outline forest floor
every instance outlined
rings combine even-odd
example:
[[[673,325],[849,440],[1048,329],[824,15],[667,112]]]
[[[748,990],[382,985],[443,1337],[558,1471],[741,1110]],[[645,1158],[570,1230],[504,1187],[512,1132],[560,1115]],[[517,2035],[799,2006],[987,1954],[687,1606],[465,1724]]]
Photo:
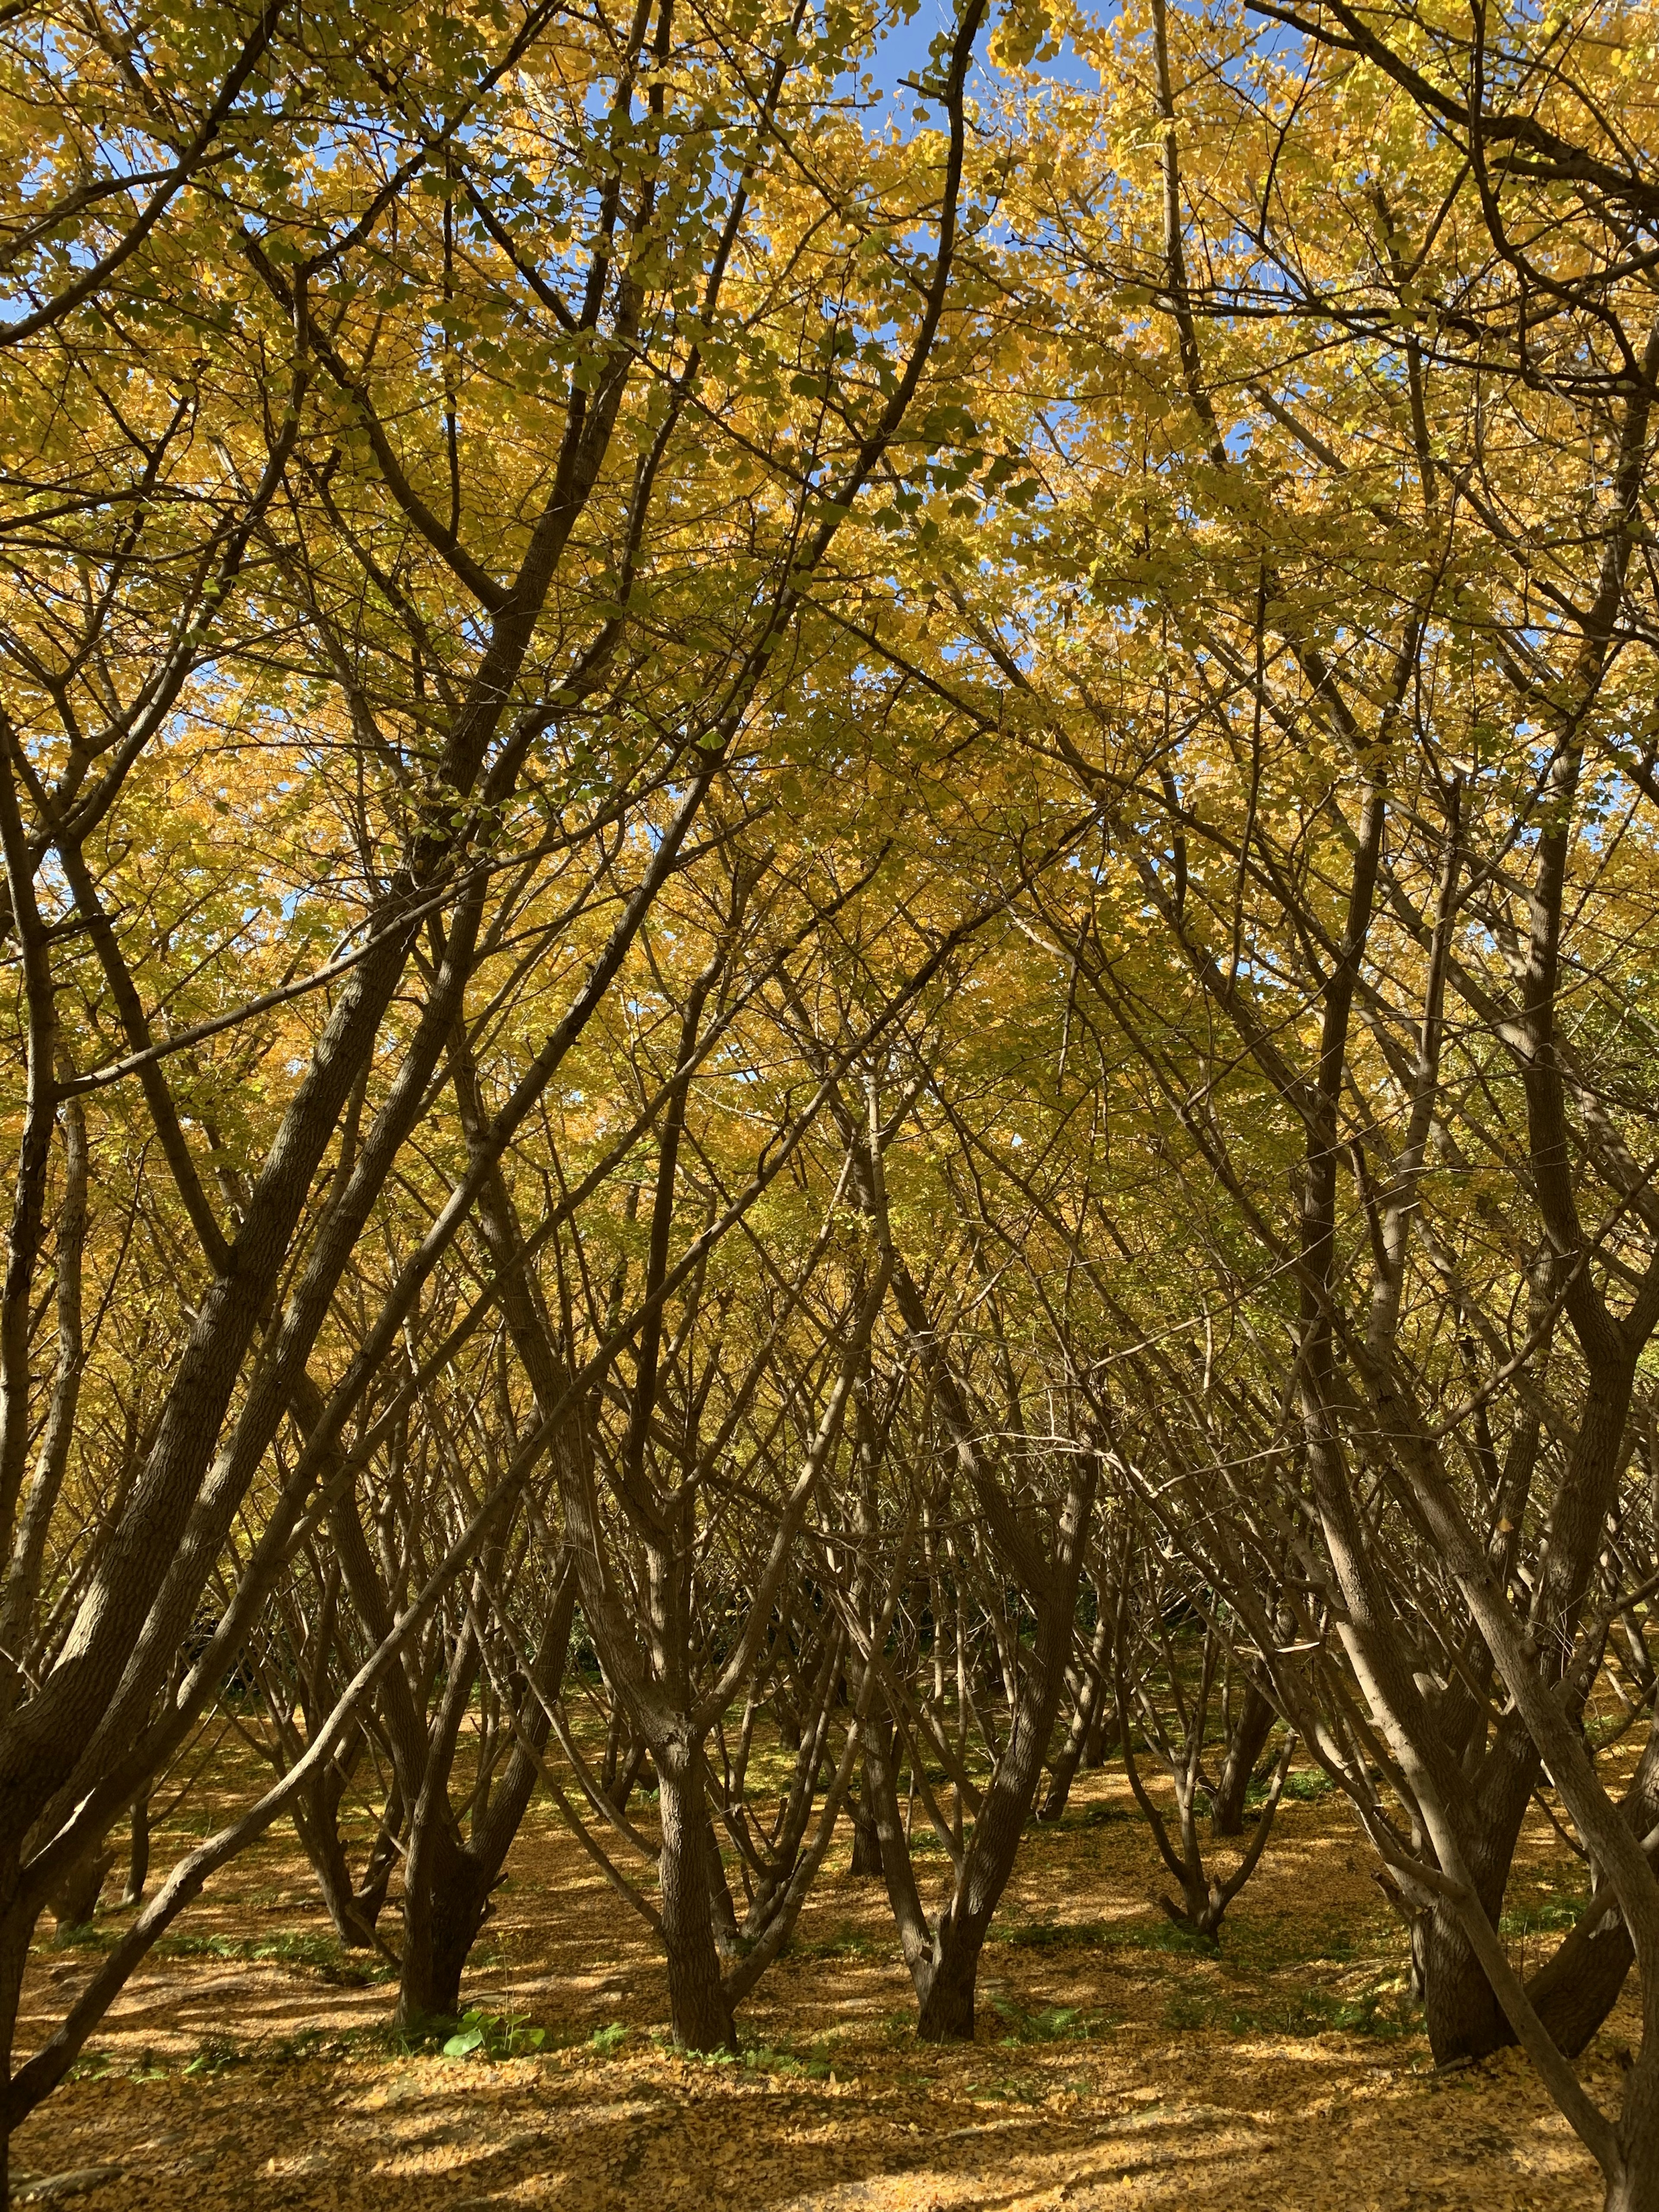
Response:
[[[73,2079],[24,2125],[14,2144],[14,2202],[74,2201],[88,2212],[418,2211],[526,2205],[580,2212],[669,2212],[699,2206],[756,2212],[1166,2206],[1188,2212],[1588,2212],[1601,2197],[1594,2168],[1516,2053],[1438,2076],[1404,1993],[1404,1935],[1370,1880],[1368,1849],[1338,1800],[1287,1802],[1261,1869],[1230,1915],[1218,1958],[1186,1948],[1158,1911],[1158,1868],[1118,1769],[1082,1778],[1061,1825],[1032,1831],[983,1957],[977,2040],[947,2051],[916,2043],[913,2001],[880,1885],[849,1875],[848,1845],[832,1854],[787,1954],[744,2008],[742,2056],[720,2063],[682,2059],[665,2047],[665,1977],[650,1940],[544,1805],[532,1809],[463,1992],[495,2043],[532,2022],[544,2035],[533,2056],[452,2057],[401,2047],[388,2031],[387,1969],[339,1953],[290,1835],[276,1833],[210,1889],[137,1975]],[[1577,1898],[1578,1869],[1541,1823],[1528,1835],[1507,1929],[1517,1964],[1534,1964]],[[19,2045],[42,2033],[93,1962],[87,1951],[43,1945],[32,1966]],[[1613,2106],[1635,2021],[1628,1996],[1582,2069],[1604,2109]]]

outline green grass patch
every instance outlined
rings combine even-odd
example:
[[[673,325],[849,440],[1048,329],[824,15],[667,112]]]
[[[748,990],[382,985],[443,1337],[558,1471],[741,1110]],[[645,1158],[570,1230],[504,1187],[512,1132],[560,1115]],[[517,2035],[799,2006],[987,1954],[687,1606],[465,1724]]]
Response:
[[[1102,1941],[1111,1945],[1209,1960],[1216,1957],[1218,1943],[1167,1918],[1156,1923],[1126,1926],[1108,1925],[1103,1929]]]
[[[50,1941],[52,1948],[106,1952],[112,1948],[118,1938],[118,1931],[108,1927],[89,1923],[67,1925],[57,1929]]]
[[[801,2051],[787,2042],[779,2045],[759,2044],[744,2048],[740,2062],[746,2070],[773,2075],[793,2075],[813,2080],[829,2080],[833,2070],[833,2053],[821,2039]]]
[[[1027,1821],[1025,1832],[1029,1837],[1054,1838],[1114,1825],[1138,1817],[1124,1806],[1096,1802],[1081,1808],[1068,1807],[1057,1820],[1038,1820],[1035,1811]]]
[[[994,1999],[991,2006],[1006,2032],[999,2040],[1006,2047],[1037,2043],[1070,2042],[1091,2039],[1109,2023],[1102,2014],[1088,2012],[1082,2008],[1055,2005],[1029,2007],[1011,2000]]]
[[[276,2062],[285,2063],[320,2057],[344,2055],[345,2039],[317,2027],[308,2027],[277,2039],[271,2047],[271,2054]]]
[[[161,1937],[155,1948],[158,1955],[179,1959],[203,1958],[245,1962],[273,1963],[313,1971],[328,1982],[355,1986],[386,1982],[395,1977],[395,1967],[375,1954],[345,1950],[335,1939],[313,1930],[293,1930],[269,1938],[235,1938],[221,1935],[188,1932]]]
[[[817,2039],[803,2051],[787,2040],[777,2043],[741,2040],[738,2051],[676,2051],[666,2033],[659,2033],[653,2039],[680,2058],[702,2066],[819,2080],[832,2079],[834,2055],[826,2039]]]
[[[1547,1897],[1506,1911],[1500,1920],[1500,1932],[1506,1936],[1522,1936],[1534,1934],[1565,1932],[1575,1925],[1588,1905],[1589,1896],[1586,1891],[1576,1890],[1560,1895]]]
[[[222,2034],[206,2038],[193,2057],[183,2068],[185,2077],[197,2077],[224,2072],[242,2063],[246,2055],[232,2038]]]
[[[1311,1802],[1324,1797],[1336,1787],[1331,1777],[1321,1769],[1293,1769],[1286,1777],[1281,1794],[1281,1802]],[[1247,1789],[1245,1801],[1247,1808],[1259,1808],[1266,1802],[1270,1792],[1270,1774],[1252,1781]]]
[[[851,1922],[842,1922],[831,1935],[805,1942],[793,1940],[787,1947],[790,1954],[801,1959],[824,1960],[838,1958],[869,1959],[880,1955],[883,1948],[867,1930]]]
[[[1045,1918],[1012,1924],[992,1940],[999,1940],[1013,1948],[1044,1950],[1098,1947],[1110,1938],[1109,1924],[1101,1921],[1063,1922]]]
[[[1139,1924],[1095,1920],[1065,1922],[1048,1917],[1014,1923],[994,1933],[991,1939],[1017,1948],[1053,1950],[1120,1947],[1212,1959],[1216,1947],[1198,1935],[1168,1920]]]
[[[1184,1992],[1172,1998],[1165,2010],[1165,2025],[1178,2031],[1215,2030],[1236,2035],[1264,2033],[1304,2039],[1334,2032],[1394,2039],[1414,2032],[1414,2012],[1399,1985],[1391,1982],[1351,1998],[1310,1988],[1245,1999],[1226,1996]]]

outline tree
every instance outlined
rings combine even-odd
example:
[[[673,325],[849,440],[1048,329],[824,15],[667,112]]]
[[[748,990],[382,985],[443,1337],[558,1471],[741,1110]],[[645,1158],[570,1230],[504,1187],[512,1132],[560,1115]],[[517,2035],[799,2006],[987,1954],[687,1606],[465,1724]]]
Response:
[[[8,332],[10,508],[1,835],[18,957],[21,1127],[0,1330],[0,1500],[12,1528],[15,1612],[58,1602],[18,1516],[41,1376],[32,1338],[43,1275],[92,1264],[112,1308],[138,1285],[120,1244],[79,1261],[72,1194],[54,1243],[53,1127],[100,1101],[143,1175],[145,1236],[169,1252],[155,1340],[171,1358],[127,1486],[83,1480],[76,1442],[46,1471],[70,1512],[99,1496],[95,1545],[45,1673],[11,1680],[0,1745],[0,2012],[9,2035],[29,1933],[43,1900],[187,1735],[261,1615],[283,1558],[370,1469],[380,1439],[345,1441],[435,1268],[616,979],[715,781],[744,775],[785,708],[807,583],[924,384],[952,280],[963,147],[961,90],[980,11],[963,17],[943,80],[953,132],[926,273],[887,230],[860,131],[826,97],[839,32],[783,11],[729,38],[721,19],[663,7],[575,21],[549,7],[456,18],[150,17],[120,43],[72,26],[62,48],[14,17],[7,131],[20,174],[44,93],[63,129],[19,232],[18,284],[39,301]],[[489,1070],[502,1096],[460,1179],[346,1333],[337,1309],[364,1238],[417,1140],[459,1024],[477,1054],[530,983],[554,1010],[534,1047]],[[337,1704],[282,1782],[167,1883],[8,2094],[9,2125],[50,2088],[136,1957],[217,1863],[301,1789],[356,1712]],[[346,1694],[366,1696],[515,1492],[517,1473],[372,1650]],[[173,1680],[204,1595],[247,1512],[257,1516],[210,1636]],[[908,207],[927,146],[889,156],[884,178]],[[195,107],[162,88],[211,62],[221,90]],[[293,1415],[306,1440],[271,1483],[274,1441]],[[87,121],[107,112],[124,145],[106,154]]]

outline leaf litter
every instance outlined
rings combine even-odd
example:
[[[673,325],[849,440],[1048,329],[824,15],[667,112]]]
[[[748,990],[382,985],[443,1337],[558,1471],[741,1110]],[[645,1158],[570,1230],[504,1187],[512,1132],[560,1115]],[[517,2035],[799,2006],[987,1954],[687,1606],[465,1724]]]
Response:
[[[562,1829],[533,1811],[463,1987],[464,2016],[410,2038],[388,2028],[392,1991],[373,1954],[339,1954],[292,1843],[268,1840],[136,1976],[72,2078],[14,2139],[14,2201],[83,2204],[89,2212],[386,2212],[546,2205],[567,2212],[1047,2212],[1049,2207],[1168,2206],[1183,2211],[1588,2212],[1601,2201],[1596,2172],[1516,2052],[1437,2075],[1406,1988],[1405,1936],[1370,1879],[1366,1850],[1338,1802],[1291,1801],[1262,1868],[1228,1920],[1218,1955],[1194,1948],[1158,1913],[1154,1855],[1114,1775],[1083,1777],[1060,1825],[1032,1830],[983,1956],[975,2042],[946,2050],[921,2045],[881,1884],[848,1872],[850,1838],[811,1895],[792,1947],[746,2007],[736,2057],[688,2059],[667,2047],[665,1974],[648,1942],[618,1925],[606,1888]],[[1507,1924],[1516,1966],[1536,1965],[1578,1877],[1541,1820],[1525,1841]],[[84,1952],[44,1948],[32,1962],[22,2036],[94,1961],[95,1928]],[[1583,2063],[1591,2092],[1613,2105],[1636,2021],[1628,1996]]]

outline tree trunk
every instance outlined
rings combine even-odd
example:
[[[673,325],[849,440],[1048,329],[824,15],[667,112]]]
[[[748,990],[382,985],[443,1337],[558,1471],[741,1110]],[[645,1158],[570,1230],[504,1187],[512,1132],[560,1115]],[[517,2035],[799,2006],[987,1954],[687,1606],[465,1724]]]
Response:
[[[458,1665],[434,1740],[427,1773],[411,1819],[404,1873],[404,1936],[398,2017],[400,2023],[454,2016],[459,2008],[459,1983],[474,1942],[489,1911],[491,1898],[536,1785],[538,1759],[517,1742],[503,1771],[465,1839],[450,1802],[449,1785],[464,1690],[475,1674],[476,1645],[465,1665]],[[545,1701],[563,1674],[575,1607],[576,1578],[567,1555],[532,1668],[538,1692],[520,1724],[538,1755],[550,1729]],[[389,1869],[381,1844],[392,1839],[384,1826],[370,1864],[383,1887]]]
[[[1080,1763],[1085,1771],[1098,1771],[1104,1764],[1116,1740],[1112,1728],[1111,1701],[1101,1696],[1091,1720]]]
[[[0,1918],[0,2049],[9,2054],[15,2051],[21,1987],[36,1915],[19,1911],[15,1903],[16,1875],[14,1868],[9,1886],[11,1894],[9,1907]],[[21,2116],[15,2112],[8,2099],[0,2098],[0,2205],[9,2204],[9,2136],[12,2127]]]
[[[1040,1822],[1055,1822],[1062,1816],[1080,1763],[1097,1768],[1104,1754],[1097,1746],[1094,1758],[1088,1758],[1089,1747],[1103,1738],[1106,1704],[1104,1668],[1107,1660],[1112,1616],[1103,1601],[1088,1653],[1085,1656],[1075,1707],[1064,1745],[1050,1767],[1051,1781],[1036,1814]]]
[[[1425,1916],[1414,1946],[1422,1977],[1425,2026],[1437,2065],[1482,2058],[1514,2041],[1513,2031],[1450,1907],[1443,1902]],[[1537,1752],[1513,1712],[1501,1725],[1469,1790],[1463,1811],[1465,1863],[1493,1926],[1499,1921],[1514,1853],[1539,1770]]]
[[[87,1925],[94,1917],[103,1884],[114,1862],[114,1850],[101,1847],[79,1860],[59,1884],[50,1899],[56,1923],[55,1935],[60,1939],[68,1930]]]
[[[1050,1783],[1036,1817],[1045,1824],[1060,1820],[1069,1801],[1069,1792],[1079,1768],[1099,1769],[1116,1739],[1099,1681],[1091,1676],[1085,1694],[1089,1700],[1086,1709],[1080,1701],[1065,1743],[1050,1767]]]
[[[648,1747],[643,1737],[635,1735],[619,1701],[609,1723],[605,1757],[600,1773],[600,1784],[605,1796],[619,1813],[624,1812],[635,1787],[642,1786],[648,1790],[655,1786],[654,1772],[649,1767]]]
[[[122,1904],[124,1907],[141,1904],[144,1894],[149,1863],[149,1798],[147,1791],[134,1800],[131,1814],[131,1834],[127,1881]]]
[[[453,2019],[459,2013],[460,1978],[488,1908],[489,1887],[460,1837],[446,1797],[433,1818],[418,1822],[411,1833],[405,1872],[404,1926],[397,2024],[404,2028],[418,2027],[435,2020]]]
[[[850,1873],[855,1878],[882,1878],[884,1871],[879,1828],[863,1796],[848,1798],[848,1810],[853,1827],[854,1840]]]
[[[1659,2203],[1659,2051],[1650,2035],[1626,2081],[1618,2131],[1622,2171],[1608,2185],[1604,2198],[1605,2212],[1651,2212]]]
[[[469,1631],[452,1659],[450,1678],[430,1733],[426,1770],[413,1802],[404,1869],[404,1932],[397,2022],[414,2028],[429,2021],[453,2018],[459,2009],[459,1978],[488,1906],[490,1878],[465,1844],[448,1795],[459,1733],[478,1668],[478,1644]]]
[[[740,1954],[739,1934],[735,1909],[713,1822],[705,1806],[703,1814],[703,1856],[710,1921],[718,1954],[724,1966],[734,1961]]]
[[[1630,1936],[1617,1906],[1606,1905],[1591,1915],[1588,1909],[1544,1966],[1528,1980],[1528,1994],[1546,2028],[1565,2056],[1574,2059],[1583,2051],[1619,1999],[1635,1956]],[[1659,1716],[1656,1717],[1639,1765],[1620,1808],[1624,1820],[1635,1835],[1644,1836],[1659,1816]]]
[[[1058,1823],[1066,1809],[1070,1792],[1080,1760],[1087,1726],[1079,1730],[1074,1727],[1051,1767],[1049,1785],[1036,1809],[1036,1818],[1041,1824]]]
[[[936,1963],[918,2009],[917,2034],[920,2040],[938,2043],[974,2039],[977,1969],[981,1945],[981,1937],[970,1928],[963,1929],[951,1917],[940,1929],[936,1948]]]
[[[1482,2058],[1515,2040],[1513,2033],[1449,1905],[1439,1901],[1421,1920],[1416,1953],[1422,1984],[1425,2027],[1437,2065]]]
[[[336,1827],[330,1826],[315,1838],[310,1854],[323,1900],[340,1944],[347,1949],[374,1948],[372,1923],[356,1897],[346,1853]]]
[[[1212,1805],[1212,1829],[1217,1837],[1236,1837],[1243,1832],[1247,1794],[1251,1777],[1273,1725],[1276,1710],[1253,1681],[1249,1686],[1230,1741],[1222,1775]]]
[[[1078,1583],[1099,1472],[1099,1459],[1092,1449],[1078,1455],[1049,1555],[1027,1546],[1007,1496],[981,1458],[974,1441],[974,1423],[914,1281],[902,1262],[894,1264],[893,1289],[910,1341],[920,1349],[963,1465],[987,1518],[1025,1553],[1025,1573],[1037,1628],[1025,1663],[1011,1645],[1009,1731],[981,1802],[957,1875],[954,1896],[927,1945],[926,1928],[906,1840],[897,1823],[895,1768],[886,1728],[872,1729],[865,1773],[881,1826],[883,1856],[889,1895],[920,2001],[917,2033],[929,2041],[971,2039],[977,1961],[988,1928],[1014,1865],[1051,1739],[1073,1638]]]
[[[654,1785],[654,1774],[650,1768],[647,1747],[642,1741],[635,1744],[625,1765],[617,1775],[605,1792],[618,1813],[624,1813],[634,1789],[640,1785],[648,1790]]]
[[[356,1895],[346,1850],[338,1827],[338,1810],[343,1790],[343,1777],[332,1763],[318,1771],[293,1802],[295,1828],[317,1879],[322,1899],[339,1942],[346,1948],[373,1948],[372,1916],[366,1914]]]
[[[399,1856],[398,1842],[404,1825],[401,1790],[394,1777],[381,1817],[380,1826],[366,1862],[362,1884],[357,1892],[358,1906],[370,1929],[376,1928],[384,1908],[390,1880]]]
[[[1582,1923],[1568,1934],[1553,1955],[1528,1983],[1528,1994],[1550,2035],[1565,2056],[1575,2059],[1584,2051],[1618,2001],[1633,1960],[1633,1946],[1616,1905],[1597,1916],[1600,1924],[1593,1934]]]
[[[708,1829],[700,1747],[675,1746],[656,1747],[661,1830],[659,1869],[662,1935],[667,1958],[672,2032],[677,2049],[736,2051],[738,2044],[732,2013],[724,1988],[710,1914],[710,1893],[707,1865]]]

